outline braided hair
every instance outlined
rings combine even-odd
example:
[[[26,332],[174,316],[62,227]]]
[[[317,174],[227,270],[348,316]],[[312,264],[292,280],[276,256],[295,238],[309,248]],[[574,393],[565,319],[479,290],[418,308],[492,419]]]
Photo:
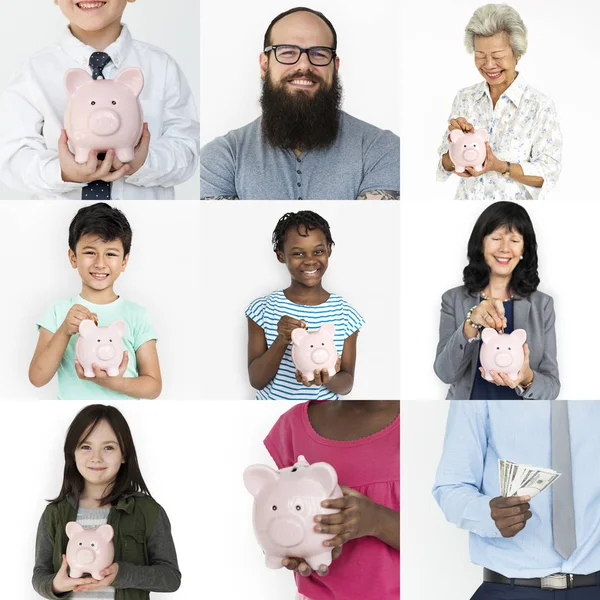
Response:
[[[322,231],[325,236],[328,245],[333,246],[334,244],[328,222],[322,217],[316,213],[311,211],[306,210],[295,213],[291,212],[285,214],[280,218],[272,235],[273,251],[283,251],[283,247],[285,236],[288,230],[295,228],[298,234],[304,237],[308,237],[308,232],[315,229]],[[300,231],[302,226],[305,232]]]

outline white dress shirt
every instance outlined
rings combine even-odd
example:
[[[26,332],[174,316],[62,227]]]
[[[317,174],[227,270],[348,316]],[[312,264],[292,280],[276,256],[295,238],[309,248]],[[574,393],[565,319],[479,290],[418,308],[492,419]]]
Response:
[[[527,186],[497,172],[487,172],[478,177],[464,178],[453,176],[458,183],[455,200],[516,200],[541,199],[555,185],[561,170],[561,159],[562,137],[554,106],[551,100],[527,84],[520,74],[500,97],[494,108],[486,81],[459,91],[455,98],[449,120],[463,116],[476,130],[485,128],[488,132],[491,150],[498,159],[521,165],[524,175],[542,177],[544,181],[542,188]],[[437,152],[440,156],[437,173],[437,181],[444,181],[453,175],[443,168],[441,158],[449,149],[448,129]]]
[[[63,127],[67,97],[63,83],[66,70],[80,67],[92,73],[87,61],[95,49],[82,43],[67,28],[59,43],[35,54],[10,82],[0,98],[0,180],[10,187],[31,193],[34,198],[58,198],[81,199],[84,184],[62,181],[58,155],[58,140]],[[123,68],[138,67],[144,74],[145,84],[139,98],[151,137],[148,156],[143,166],[135,173],[112,183],[111,198],[115,200],[130,199],[174,199],[174,186],[190,178],[197,168],[199,152],[199,126],[195,104],[187,81],[174,60],[164,51],[154,46],[134,40],[124,24],[119,38],[104,50],[112,59],[103,72],[106,79],[114,79]]]

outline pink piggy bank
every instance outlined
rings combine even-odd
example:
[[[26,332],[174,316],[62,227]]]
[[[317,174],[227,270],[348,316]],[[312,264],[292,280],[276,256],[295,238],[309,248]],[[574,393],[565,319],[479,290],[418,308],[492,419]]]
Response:
[[[79,328],[79,336],[76,343],[75,350],[76,357],[83,368],[86,377],[94,377],[95,375],[92,365],[96,365],[110,376],[119,376],[119,367],[123,358],[124,349],[122,338],[127,328],[126,322],[121,320],[113,322],[107,327],[99,327],[91,320],[87,319],[81,321]]]
[[[143,74],[139,68],[126,68],[113,80],[100,79],[94,80],[88,72],[81,69],[70,69],[65,76],[65,87],[69,98],[65,114],[65,128],[69,139],[74,149],[76,162],[81,164],[87,162],[90,150],[103,151],[114,149],[119,162],[130,162],[134,156],[134,149],[141,137],[143,126],[142,110],[138,98],[144,84]]]
[[[489,328],[484,328],[481,334],[482,342],[480,353],[480,361],[485,373],[485,379],[492,382],[492,378],[489,374],[490,369],[499,372],[506,373],[511,379],[515,380],[520,369],[524,361],[524,356],[523,345],[527,339],[526,331],[522,329],[517,329],[509,334],[499,334],[495,329]]]
[[[310,381],[314,381],[314,370],[320,371],[327,368],[330,377],[336,374],[335,368],[338,357],[336,348],[333,339],[335,331],[335,326],[331,323],[326,323],[316,331],[310,332],[302,328],[298,328],[293,330],[291,335],[292,339],[292,360],[294,364],[303,377]]]
[[[480,129],[472,133],[465,133],[459,129],[451,130],[450,136],[451,144],[450,142],[449,156],[455,166],[455,172],[460,173],[465,172],[465,167],[469,166],[474,168],[478,172],[482,170],[486,157],[486,142],[488,138],[488,134],[486,129]]]
[[[336,470],[329,463],[319,462],[310,465],[303,456],[298,456],[298,462],[292,467],[284,468],[278,471],[266,465],[252,465],[245,469],[243,476],[245,486],[254,498],[253,519],[255,535],[266,556],[266,566],[273,569],[281,568],[283,557],[296,557],[303,558],[311,568],[316,570],[322,565],[330,566],[332,560],[332,549],[323,545],[323,541],[335,537],[330,534],[316,533],[314,517],[319,514],[334,514],[339,510],[321,508],[320,503],[326,499],[344,496],[338,484]]]
[[[66,531],[69,540],[66,551],[67,562],[70,567],[70,578],[80,578],[84,573],[88,573],[95,579],[100,580],[104,578],[100,572],[112,564],[114,559],[114,546],[113,541],[114,531],[111,525],[103,525],[97,528],[84,529],[78,522],[67,522]]]

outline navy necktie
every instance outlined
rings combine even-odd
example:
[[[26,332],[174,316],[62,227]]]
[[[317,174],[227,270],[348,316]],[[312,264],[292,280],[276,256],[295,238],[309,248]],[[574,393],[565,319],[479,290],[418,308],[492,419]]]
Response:
[[[100,180],[91,182],[82,189],[82,200],[103,200],[110,199],[111,183]],[[104,52],[93,52],[89,59],[89,65],[92,69],[92,77],[94,80],[99,79],[104,79],[103,69],[111,60],[110,56]],[[103,152],[97,156],[101,161],[104,157]]]

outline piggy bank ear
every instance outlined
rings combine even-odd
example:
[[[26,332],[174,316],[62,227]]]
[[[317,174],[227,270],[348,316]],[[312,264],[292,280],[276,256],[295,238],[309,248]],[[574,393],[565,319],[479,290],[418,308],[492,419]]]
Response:
[[[84,338],[88,337],[93,336],[97,328],[96,324],[92,320],[86,319],[81,321],[79,327],[79,331],[80,335]]]
[[[526,330],[522,329],[515,329],[510,335],[511,339],[514,338],[518,341],[520,345],[524,344],[527,338]]]
[[[142,71],[138,68],[126,68],[115,78],[115,80],[128,86],[132,91],[136,97],[140,94],[144,86],[144,79]]]
[[[302,339],[308,335],[308,331],[302,328],[297,328],[292,331],[291,338],[292,336],[292,342],[297,345],[299,345]]]
[[[479,138],[484,142],[488,140],[488,133],[487,129],[480,129],[476,131],[475,132],[475,136]]]
[[[246,468],[243,474],[244,483],[247,490],[255,497],[259,494],[261,489],[267,484],[276,482],[279,477],[279,473],[267,465],[257,464],[259,465],[252,465]]]
[[[455,129],[450,132],[450,138],[453,143],[457,141],[463,134],[462,130],[458,129]]]
[[[65,529],[68,537],[70,539],[75,535],[80,532],[84,531],[84,529],[79,523],[75,522],[68,522]]]
[[[68,96],[72,96],[78,88],[92,80],[91,75],[84,70],[80,69],[69,69],[65,75],[65,88]]]
[[[320,331],[322,331],[332,336],[335,334],[335,325],[332,323],[326,323],[320,327]]]
[[[112,526],[107,524],[98,527],[97,532],[106,542],[110,542],[113,539],[114,535],[114,531]]]
[[[488,343],[500,334],[494,329],[492,328],[484,328],[481,334],[481,338],[484,344]]]
[[[334,490],[338,482],[337,474],[334,468],[330,464],[322,462],[318,462],[312,464],[309,468],[308,473],[308,477],[317,481],[322,485],[326,492],[327,497],[330,497]]]
[[[126,322],[122,320],[112,322],[109,327],[109,331],[113,331],[118,333],[121,337],[123,336],[127,328],[127,324]]]

